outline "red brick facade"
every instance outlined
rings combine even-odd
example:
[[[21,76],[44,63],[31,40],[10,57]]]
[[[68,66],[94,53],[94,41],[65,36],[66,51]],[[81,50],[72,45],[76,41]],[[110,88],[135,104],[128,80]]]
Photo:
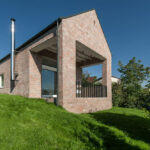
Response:
[[[80,113],[94,112],[100,110],[110,109],[112,106],[111,80],[111,53],[108,46],[101,27],[95,11],[96,10],[92,10],[69,18],[64,19],[60,22],[58,32],[58,67],[58,104],[65,108],[67,110],[71,112]],[[41,56],[31,51],[36,48],[37,46],[55,36],[51,33],[44,35],[27,46],[15,55],[15,72],[17,72],[18,76],[16,79],[14,88],[11,92],[10,83],[10,58],[7,59],[0,63],[0,74],[4,74],[4,88],[0,89],[0,93],[9,93],[28,97],[41,98],[41,79],[42,63]],[[77,42],[82,43],[106,59],[102,62],[103,68],[103,79],[102,83],[107,86],[107,97],[93,98],[76,98],[76,80],[81,79],[82,73],[82,69],[78,65],[76,68],[76,50]]]
[[[111,82],[111,53],[108,46],[101,27],[95,11],[94,10],[89,12],[82,14],[69,18],[62,20],[62,24],[61,22],[59,33],[60,31],[60,46],[59,51],[61,59],[62,58],[59,64],[59,77],[61,84],[60,82],[59,91],[59,102],[63,107],[72,112],[78,112],[76,113],[85,112],[92,112],[100,110],[108,109],[112,107],[112,103]],[[103,84],[107,86],[107,97],[105,98],[76,98],[76,81],[76,66],[75,68],[76,62],[76,41],[78,41],[82,43],[105,58],[106,58],[105,62],[103,64]],[[69,85],[68,82],[68,78],[69,80]],[[70,57],[65,57],[68,56]]]

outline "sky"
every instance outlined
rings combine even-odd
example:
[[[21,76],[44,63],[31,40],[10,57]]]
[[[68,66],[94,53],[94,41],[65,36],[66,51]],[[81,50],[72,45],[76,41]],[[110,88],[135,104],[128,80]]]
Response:
[[[0,59],[9,53],[11,48],[10,19],[12,17],[16,19],[16,48],[48,25],[53,21],[59,17],[65,16],[69,16],[73,14],[83,12],[94,8],[96,11],[98,16],[105,35],[107,41],[112,54],[112,75],[119,77],[120,75],[117,70],[118,66],[118,62],[120,59],[124,65],[133,57],[140,59],[145,66],[150,66],[150,0],[31,0],[0,0]],[[88,68],[83,69],[88,72],[93,76],[101,76],[101,67],[99,65]]]

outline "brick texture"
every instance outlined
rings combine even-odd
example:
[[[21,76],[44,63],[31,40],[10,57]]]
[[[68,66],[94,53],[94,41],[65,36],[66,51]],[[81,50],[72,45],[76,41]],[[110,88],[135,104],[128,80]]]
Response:
[[[64,19],[60,25],[59,34],[59,58],[61,58],[59,62],[59,80],[60,78],[59,84],[61,85],[58,90],[59,92],[59,104],[63,106],[66,109],[72,112],[78,113],[87,112],[94,112],[100,110],[110,109],[112,106],[111,80],[111,54],[103,33],[103,32],[96,14],[95,10],[89,12],[78,15],[70,18]],[[78,41],[82,43],[105,58],[107,59],[103,62],[103,85],[107,85],[107,97],[105,98],[76,98],[76,45],[76,41]]]
[[[5,60],[4,62],[0,64],[0,74],[4,74],[4,88],[0,89],[0,93],[8,93],[12,94],[25,96],[28,97],[29,91],[29,71],[28,69],[29,67],[28,51],[21,51],[21,52],[15,55],[15,73],[19,74],[18,75],[15,82],[15,85],[12,89],[11,86],[10,78],[11,80],[10,71],[10,59]]]
[[[59,26],[58,35],[59,35],[58,42],[58,102],[56,102],[70,112],[79,113],[95,112],[95,111],[108,109],[112,107],[111,79],[111,54],[98,19],[95,11],[93,10],[88,12],[75,16],[69,18],[63,19]],[[41,56],[37,54],[29,51],[34,48],[43,42],[53,37],[55,35],[51,33],[45,35],[31,43],[15,55],[15,71],[18,75],[16,79],[15,86],[11,92],[10,83],[10,58],[0,63],[0,74],[4,74],[4,88],[0,88],[0,93],[6,93],[20,95],[28,97],[41,98],[41,77],[42,65]],[[78,66],[76,66],[76,47],[77,41],[78,41],[88,47],[102,56],[107,59],[102,63],[103,67],[103,79],[102,83],[107,86],[107,97],[99,98],[76,98],[76,80],[80,80],[82,75],[82,69]],[[50,102],[53,101],[51,98]]]

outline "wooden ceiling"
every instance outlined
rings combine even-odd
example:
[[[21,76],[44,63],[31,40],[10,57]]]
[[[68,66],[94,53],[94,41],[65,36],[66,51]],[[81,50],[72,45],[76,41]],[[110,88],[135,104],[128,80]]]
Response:
[[[102,62],[106,59],[95,52],[84,45],[78,42],[76,44],[76,62],[78,66],[82,67],[91,65],[98,64],[102,63]],[[54,42],[50,44],[49,43],[48,47],[47,47],[44,49],[38,52],[38,54],[42,56],[51,58],[56,60],[57,58],[56,47],[57,49],[56,41],[54,44]]]

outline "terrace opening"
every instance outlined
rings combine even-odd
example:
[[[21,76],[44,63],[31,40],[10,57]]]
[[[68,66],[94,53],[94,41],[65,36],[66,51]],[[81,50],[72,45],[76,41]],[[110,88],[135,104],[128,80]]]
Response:
[[[85,97],[107,97],[107,86],[103,85],[103,79],[102,74],[103,76],[102,69],[102,64],[105,60],[105,59],[94,51],[82,44],[78,42],[76,44],[76,97],[82,98]],[[86,73],[87,68],[94,69],[95,69],[99,72],[99,76],[91,76],[87,71]]]

